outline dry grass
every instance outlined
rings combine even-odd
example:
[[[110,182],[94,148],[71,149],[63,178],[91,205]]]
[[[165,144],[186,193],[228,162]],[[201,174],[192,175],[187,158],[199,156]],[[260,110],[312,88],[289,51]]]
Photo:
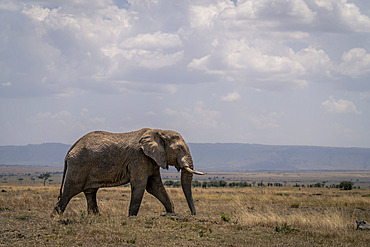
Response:
[[[271,246],[363,246],[370,242],[370,235],[368,231],[356,231],[355,220],[370,221],[370,196],[370,190],[355,190],[346,192],[335,189],[300,188],[211,188],[207,189],[195,188],[193,192],[198,213],[196,217],[191,216],[181,189],[167,188],[174,203],[177,216],[160,216],[165,213],[163,206],[153,197],[146,193],[138,217],[127,218],[130,196],[130,188],[110,188],[98,190],[98,200],[101,216],[86,215],[86,202],[83,193],[72,199],[63,217],[50,218],[49,216],[57,199],[58,187],[18,186],[6,187],[2,186],[0,189],[7,192],[0,192],[0,246],[127,246],[131,245],[142,246]],[[221,213],[230,218],[229,222],[221,218]]]

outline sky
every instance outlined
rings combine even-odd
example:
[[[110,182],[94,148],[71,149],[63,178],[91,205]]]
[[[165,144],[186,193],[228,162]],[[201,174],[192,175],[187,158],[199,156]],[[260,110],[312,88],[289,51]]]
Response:
[[[128,132],[146,127],[177,130],[188,142],[207,143],[251,143],[277,145],[303,145],[349,147],[370,147],[370,1],[357,0],[154,0],[0,0],[0,145],[22,145],[55,142],[71,144],[89,131],[102,130],[114,132]]]

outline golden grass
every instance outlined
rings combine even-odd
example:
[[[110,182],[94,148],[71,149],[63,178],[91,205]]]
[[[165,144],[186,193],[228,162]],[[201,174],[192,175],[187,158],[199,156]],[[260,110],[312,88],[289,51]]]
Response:
[[[174,203],[177,216],[160,216],[165,213],[163,206],[152,196],[146,193],[137,217],[127,217],[130,198],[130,188],[117,187],[100,189],[98,193],[98,203],[101,216],[86,215],[86,201],[82,193],[71,200],[63,217],[50,218],[49,216],[57,200],[59,187],[55,186],[46,187],[32,186],[2,186],[0,189],[7,192],[0,192],[0,246],[145,246],[363,246],[370,242],[370,231],[356,231],[355,220],[370,221],[370,206],[369,189],[342,191],[336,189],[298,188],[194,188],[193,193],[198,215],[191,216],[181,188],[167,188],[169,194]],[[227,221],[221,218],[221,212],[231,219]]]

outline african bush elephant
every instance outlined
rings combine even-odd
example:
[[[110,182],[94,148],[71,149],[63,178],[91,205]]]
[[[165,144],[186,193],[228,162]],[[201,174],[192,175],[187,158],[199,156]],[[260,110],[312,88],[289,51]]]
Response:
[[[191,183],[193,174],[204,175],[203,173],[193,170],[193,163],[189,148],[179,133],[169,130],[149,129],[147,128],[127,133],[112,133],[100,131],[91,132],[82,137],[71,147],[66,156],[63,177],[60,192],[59,200],[55,206],[52,215],[63,213],[71,198],[79,193],[84,192],[87,202],[88,212],[98,214],[99,212],[97,204],[96,195],[99,188],[123,185],[129,183],[131,184],[131,200],[129,210],[129,216],[134,216],[138,213],[145,189],[164,205],[167,213],[174,213],[174,206],[162,183],[159,168],[168,169],[169,165],[174,166],[181,171],[181,178],[182,188],[192,215],[196,214],[191,191]]]

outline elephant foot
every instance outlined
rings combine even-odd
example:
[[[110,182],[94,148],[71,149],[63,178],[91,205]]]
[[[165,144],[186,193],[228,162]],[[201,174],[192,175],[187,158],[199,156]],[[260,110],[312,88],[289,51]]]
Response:
[[[88,211],[88,215],[101,216],[100,212]]]
[[[51,214],[50,215],[51,218],[53,218],[57,216],[61,216],[63,213],[60,209],[59,207],[55,207]]]
[[[91,208],[93,209],[89,208],[88,210],[88,214],[91,215],[100,215],[100,213],[97,207],[95,208]]]
[[[53,218],[59,215],[57,213],[54,209],[50,215],[50,218]]]

